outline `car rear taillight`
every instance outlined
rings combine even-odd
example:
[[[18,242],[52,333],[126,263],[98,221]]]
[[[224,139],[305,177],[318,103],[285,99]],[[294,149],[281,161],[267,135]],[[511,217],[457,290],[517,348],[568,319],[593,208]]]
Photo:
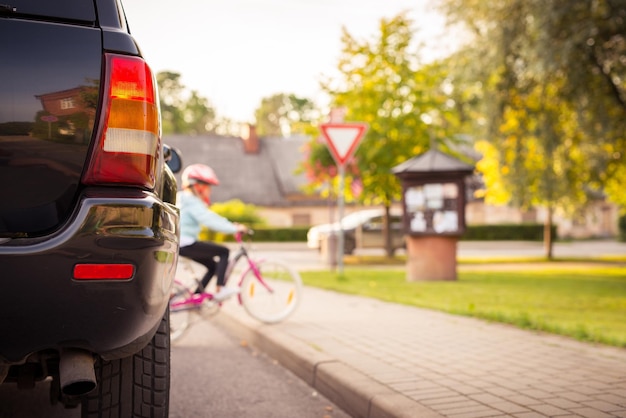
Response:
[[[155,184],[156,172],[160,156],[160,119],[158,97],[152,72],[145,61],[138,57],[106,54],[106,64],[103,106],[97,139],[88,169],[83,178],[83,183],[92,185],[109,184],[125,184],[149,188],[153,188]]]
[[[135,270],[133,264],[78,264],[74,266],[73,278],[79,280],[128,280],[132,278]]]

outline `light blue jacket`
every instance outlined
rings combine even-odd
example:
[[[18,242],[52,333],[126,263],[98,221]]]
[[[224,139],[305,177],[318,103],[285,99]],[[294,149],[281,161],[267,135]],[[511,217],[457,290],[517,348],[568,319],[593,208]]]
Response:
[[[190,245],[195,242],[203,226],[213,231],[234,234],[237,230],[236,225],[213,211],[198,197],[189,191],[185,190],[178,193],[177,198],[177,204],[180,209],[180,245],[185,246]]]

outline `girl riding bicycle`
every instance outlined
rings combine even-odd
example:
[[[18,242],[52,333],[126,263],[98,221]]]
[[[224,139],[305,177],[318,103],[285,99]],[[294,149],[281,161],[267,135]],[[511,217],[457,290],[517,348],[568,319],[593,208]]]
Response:
[[[232,222],[216,213],[210,209],[211,187],[219,185],[219,180],[213,170],[208,166],[201,164],[192,164],[185,169],[182,174],[182,182],[183,190],[177,195],[177,201],[181,211],[180,222],[180,255],[193,260],[205,266],[208,270],[201,280],[202,288],[196,289],[197,293],[201,292],[208,284],[215,273],[217,277],[217,290],[213,299],[220,302],[235,294],[237,290],[225,287],[225,276],[228,263],[229,251],[228,247],[212,242],[196,240],[203,226],[217,232],[233,234],[237,232],[244,232],[248,229],[243,225]]]

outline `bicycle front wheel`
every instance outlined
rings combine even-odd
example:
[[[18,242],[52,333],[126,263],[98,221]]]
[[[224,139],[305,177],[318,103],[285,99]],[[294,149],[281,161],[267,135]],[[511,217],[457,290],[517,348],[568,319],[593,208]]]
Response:
[[[181,338],[189,326],[191,313],[190,308],[185,302],[189,300],[192,295],[188,288],[178,281],[175,281],[170,298],[170,340],[173,342]]]
[[[284,320],[296,310],[302,298],[302,282],[299,274],[293,269],[287,265],[277,261],[266,260],[255,263],[260,273],[258,277],[251,268],[245,273],[241,283],[241,300],[244,308],[254,318],[265,323],[276,323]]]

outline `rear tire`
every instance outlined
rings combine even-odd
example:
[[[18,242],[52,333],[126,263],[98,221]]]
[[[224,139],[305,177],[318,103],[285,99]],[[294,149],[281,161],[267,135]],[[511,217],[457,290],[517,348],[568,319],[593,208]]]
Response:
[[[116,360],[108,361],[98,358],[95,365],[97,384],[96,389],[82,399],[81,417],[86,418],[111,418],[115,417],[152,418],[167,418],[169,413],[170,371],[169,309],[165,314],[156,333],[148,345],[141,351],[131,356]]]
[[[267,260],[256,263],[267,286],[265,286],[258,280],[251,269],[247,270],[242,281],[240,294],[243,307],[254,318],[265,323],[276,323],[284,320],[295,311],[302,299],[302,282],[299,274],[289,266],[280,262]]]

